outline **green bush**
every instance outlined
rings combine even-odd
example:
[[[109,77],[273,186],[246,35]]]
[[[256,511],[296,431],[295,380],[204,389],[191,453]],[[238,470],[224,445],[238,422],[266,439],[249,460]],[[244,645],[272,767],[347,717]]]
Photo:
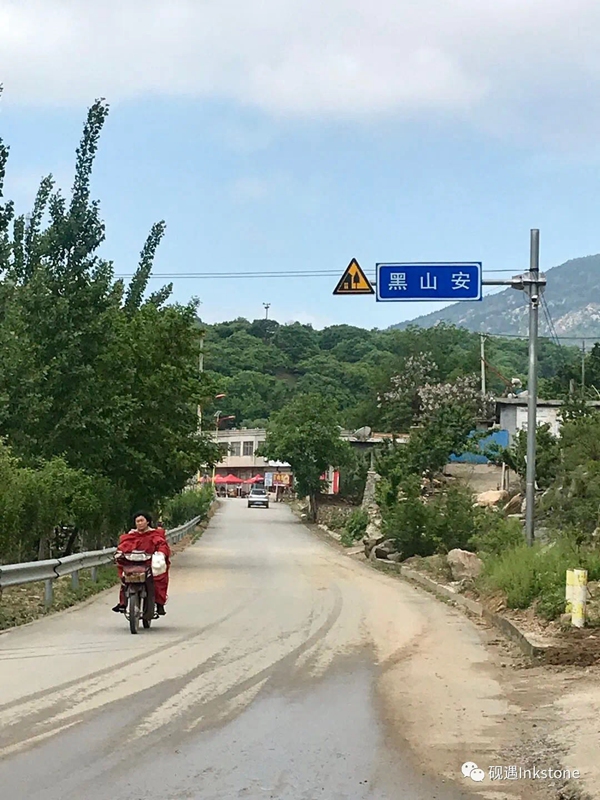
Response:
[[[415,478],[403,482],[401,489],[402,499],[384,507],[384,534],[396,542],[399,551],[406,558],[416,555],[427,556],[437,553],[446,553],[455,548],[474,550],[491,554],[500,553],[523,542],[521,526],[514,520],[506,520],[499,512],[474,506],[472,493],[463,487],[453,486],[424,502],[421,496],[420,481]]]
[[[546,546],[538,545],[532,547],[522,544],[495,556],[486,558],[483,575],[480,579],[480,586],[484,592],[502,591],[505,595],[508,608],[525,609],[535,604],[539,614],[547,619],[554,619],[564,611],[565,603],[565,582],[567,569],[579,568],[588,570],[588,580],[600,580],[600,553],[581,547],[569,539],[563,537]]]
[[[473,549],[482,554],[498,555],[523,543],[524,539],[523,529],[518,520],[504,518],[498,510],[480,508],[474,509],[477,520],[477,530],[470,540],[468,549]]]
[[[206,517],[214,498],[214,490],[212,486],[203,486],[203,487],[186,490],[167,501],[163,509],[163,521],[168,528],[172,528],[177,527],[198,516]]]
[[[128,498],[105,478],[71,468],[62,457],[39,462],[32,466],[24,466],[5,443],[0,440],[0,563],[19,562],[66,555],[76,549],[93,549],[112,544],[119,528],[123,523]],[[63,528],[68,534],[59,533]]]
[[[552,433],[548,424],[538,425],[536,436],[536,481],[539,487],[545,489],[552,485],[557,475],[560,466],[561,454],[559,441]],[[503,463],[518,474],[524,485],[526,473],[527,432],[521,429],[517,434],[513,443],[509,448],[503,448],[493,444],[488,447],[486,454],[491,460],[498,464]]]
[[[341,465],[340,472],[340,484],[339,491],[340,497],[346,498],[355,502],[360,502],[363,498],[370,461],[369,454],[359,452],[351,450],[344,464]]]
[[[470,491],[461,487],[450,487],[444,494],[434,497],[430,504],[433,513],[431,523],[431,535],[438,552],[446,553],[455,548],[466,549],[478,531],[479,513],[473,506],[473,497]]]
[[[369,519],[367,512],[360,508],[355,510],[347,517],[342,535],[342,543],[346,546],[351,546],[357,541],[363,538],[366,532]]]
[[[394,540],[398,550],[405,559],[415,555],[428,556],[436,553],[437,545],[435,537],[435,518],[436,512],[432,505],[423,502],[420,493],[420,479],[412,477],[404,481],[401,490],[403,499],[383,510],[383,532],[387,538]]]
[[[600,524],[600,462],[590,461],[576,467],[546,493],[541,502],[541,510],[547,517],[550,523],[558,528],[573,528],[578,530],[583,540],[587,539]]]

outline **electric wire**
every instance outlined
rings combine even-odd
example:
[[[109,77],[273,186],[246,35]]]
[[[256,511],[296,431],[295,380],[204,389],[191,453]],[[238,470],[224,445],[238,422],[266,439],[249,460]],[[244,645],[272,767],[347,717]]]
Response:
[[[240,279],[251,278],[255,279],[274,278],[281,278],[332,277],[341,275],[343,270],[315,270],[285,270],[267,271],[263,270],[247,271],[226,271],[171,273],[158,273],[148,276],[152,279],[168,280],[191,279],[213,280],[218,279]],[[481,275],[501,274],[514,274],[514,270],[487,270]],[[122,279],[135,277],[135,273],[117,273],[114,278]],[[374,280],[376,273],[371,269],[364,272]]]

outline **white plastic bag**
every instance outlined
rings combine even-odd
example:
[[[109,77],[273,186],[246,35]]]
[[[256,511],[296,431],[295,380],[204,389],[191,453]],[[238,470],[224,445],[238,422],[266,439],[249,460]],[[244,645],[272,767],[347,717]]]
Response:
[[[152,556],[151,570],[153,576],[159,576],[163,574],[167,571],[167,565],[165,555],[161,552],[155,552]]]

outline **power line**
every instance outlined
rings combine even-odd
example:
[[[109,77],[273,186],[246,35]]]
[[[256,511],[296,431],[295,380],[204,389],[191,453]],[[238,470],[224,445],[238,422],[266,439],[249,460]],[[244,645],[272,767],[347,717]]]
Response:
[[[600,332],[595,336],[570,336],[557,334],[557,338],[562,341],[568,340],[572,340],[580,342],[583,341],[593,341],[595,342],[600,341]],[[526,333],[522,334],[517,334],[494,332],[484,332],[486,336],[501,338],[510,338],[527,340],[528,336]],[[540,336],[541,339],[548,339],[551,337]]]
[[[202,272],[174,273],[159,273],[148,276],[152,279],[168,280],[181,279],[206,279],[210,280],[219,279],[274,278],[286,278],[326,277],[339,276],[342,270],[299,270],[277,271]],[[506,273],[514,274],[514,270],[490,270],[482,273],[484,275]],[[136,273],[121,273],[114,276],[119,279],[133,278]],[[365,271],[370,278],[375,279],[375,272]]]
[[[541,294],[541,303],[551,335],[555,338],[555,343],[560,347],[560,343],[554,324],[547,301],[544,295],[545,294]]]

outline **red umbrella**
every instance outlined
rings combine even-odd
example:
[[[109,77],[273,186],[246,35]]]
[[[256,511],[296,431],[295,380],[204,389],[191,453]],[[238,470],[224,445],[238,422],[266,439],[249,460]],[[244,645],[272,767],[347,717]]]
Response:
[[[222,484],[227,482],[225,477],[220,475],[216,475],[214,479],[214,483],[217,484]]]
[[[262,475],[257,474],[253,477],[248,479],[243,482],[245,484],[253,484],[265,481]]]
[[[230,473],[230,474],[225,477],[223,481],[224,482],[228,484],[240,484],[244,482],[241,479]]]

